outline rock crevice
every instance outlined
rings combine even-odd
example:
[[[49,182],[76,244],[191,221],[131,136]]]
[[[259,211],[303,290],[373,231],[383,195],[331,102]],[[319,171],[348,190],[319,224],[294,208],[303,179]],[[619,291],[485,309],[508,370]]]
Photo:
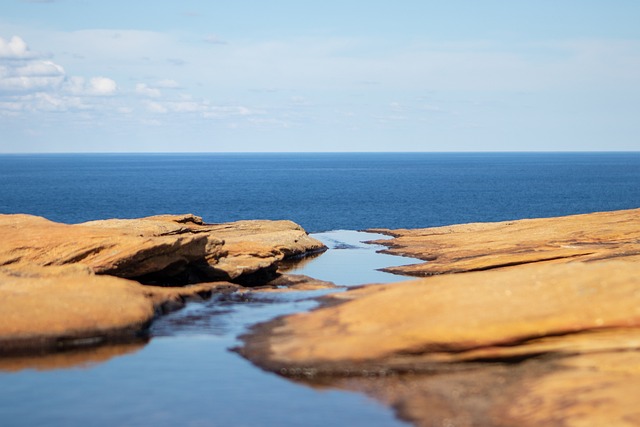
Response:
[[[208,224],[195,215],[166,215],[137,219],[112,219],[72,225],[56,223],[35,215],[0,215],[0,309],[3,319],[0,329],[0,354],[37,350],[47,351],[65,348],[71,345],[91,345],[110,340],[134,339],[145,329],[157,314],[181,307],[185,299],[239,286],[226,281],[232,281],[248,285],[264,284],[275,277],[278,263],[289,256],[302,256],[325,249],[322,243],[312,238],[298,225],[289,221],[242,221],[225,224]]]

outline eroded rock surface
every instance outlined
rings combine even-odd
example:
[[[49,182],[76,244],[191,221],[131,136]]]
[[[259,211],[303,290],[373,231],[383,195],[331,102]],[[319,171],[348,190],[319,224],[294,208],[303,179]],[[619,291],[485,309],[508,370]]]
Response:
[[[206,256],[209,240],[205,234],[182,233],[174,235],[137,233],[115,228],[79,225],[71,225],[56,223],[41,217],[16,214],[18,215],[0,215],[0,266],[9,266],[24,267],[29,265],[48,266],[57,266],[75,264],[83,265],[91,269],[94,273],[130,278],[185,266]],[[138,221],[139,225],[148,221]],[[171,221],[163,224],[172,225]]]
[[[412,362],[414,371],[423,362],[430,369],[434,363],[462,360],[511,358],[555,352],[554,345],[560,346],[559,351],[569,352],[577,350],[579,343],[549,340],[543,345],[536,341],[546,337],[558,337],[586,331],[617,330],[613,336],[626,336],[630,327],[634,339],[616,342],[616,347],[637,348],[640,321],[640,267],[635,262],[609,261],[591,264],[537,265],[508,270],[450,275],[388,285],[371,286],[347,292],[345,303],[333,305],[310,312],[288,316],[273,323],[270,328],[252,337],[249,344],[266,357],[264,361],[271,369],[312,368],[330,372],[355,363],[364,366],[371,361],[376,367],[381,359],[389,359],[389,366]],[[526,344],[532,344],[527,353]]]
[[[407,274],[440,275],[389,285],[371,285],[330,296],[325,306],[308,313],[289,315],[254,328],[239,352],[267,369],[318,385],[363,391],[393,406],[402,417],[422,426],[546,426],[637,425],[640,421],[637,403],[632,390],[640,389],[640,265],[637,248],[640,241],[640,209],[549,219],[444,227],[440,229],[386,231],[397,236],[391,243],[391,252],[434,260],[417,266],[397,269]]]
[[[157,314],[180,308],[190,298],[206,298],[214,292],[233,292],[241,287],[225,280],[234,280],[256,284],[256,277],[273,280],[279,260],[324,250],[322,243],[312,238],[298,225],[289,221],[243,221],[226,224],[205,224],[202,219],[193,215],[165,215],[132,220],[115,219],[71,225],[56,223],[40,217],[20,215],[0,215],[0,314],[0,353],[14,353],[31,349],[52,350],[70,346],[98,344],[108,340],[130,339],[145,329]]]
[[[136,340],[157,314],[179,308],[190,298],[204,298],[216,291],[224,291],[238,286],[230,283],[217,282],[178,287],[145,286],[133,281],[115,277],[95,274],[86,267],[78,265],[43,267],[42,266],[0,267],[0,311],[2,318],[0,325],[0,354],[6,354],[37,350],[41,351],[56,350],[72,347],[102,344],[107,341],[127,341]]]
[[[197,276],[190,281],[217,280],[233,280],[261,272],[274,273],[278,262],[286,258],[296,257],[322,251],[327,248],[320,242],[309,236],[303,228],[291,221],[247,220],[221,224],[205,224],[199,216],[189,215],[165,215],[136,219],[114,219],[88,222],[77,226],[84,227],[92,227],[98,230],[106,229],[131,236],[154,238],[171,236],[176,239],[186,236],[198,237],[206,239],[206,244],[198,259],[202,262],[191,265],[191,274]],[[179,260],[173,266],[181,267]],[[259,280],[267,278],[264,274]],[[145,274],[154,274],[152,270]]]
[[[186,283],[193,283],[211,280],[232,280],[264,270],[274,272],[278,262],[287,257],[293,257],[324,250],[324,245],[311,237],[298,225],[290,221],[241,221],[223,224],[205,224],[202,219],[193,215],[166,215],[135,219],[111,219],[71,225],[55,223],[40,217],[19,215],[0,215],[0,265],[38,265],[43,266],[77,264],[85,265],[96,273],[153,282],[165,280]]]
[[[630,258],[640,262],[640,208],[631,210],[606,212],[551,218],[532,219],[491,223],[479,223],[410,230],[403,229],[399,230],[377,229],[370,231],[393,235],[393,239],[375,242],[389,247],[388,253],[421,259],[428,262],[421,264],[387,268],[387,272],[416,276],[486,270],[535,263],[562,263],[570,261],[592,261],[615,258]]]

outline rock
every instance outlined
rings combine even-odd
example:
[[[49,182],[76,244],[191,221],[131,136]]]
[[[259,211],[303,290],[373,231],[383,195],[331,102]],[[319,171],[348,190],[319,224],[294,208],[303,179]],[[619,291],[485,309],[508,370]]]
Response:
[[[97,345],[107,341],[134,340],[145,330],[156,315],[181,308],[187,300],[208,298],[212,293],[236,292],[241,286],[224,281],[230,279],[247,283],[262,278],[271,280],[280,260],[322,250],[323,244],[309,236],[302,228],[289,221],[242,221],[237,223],[208,225],[194,215],[165,215],[132,220],[115,219],[71,225],[55,223],[40,217],[19,215],[0,215],[0,312],[3,318],[0,328],[0,353],[5,354],[37,350],[49,351],[78,346]],[[149,286],[155,284],[180,286]]]
[[[238,287],[229,283],[217,282],[174,288],[143,286],[136,282],[119,278],[94,274],[86,267],[73,265],[52,267],[29,266],[0,268],[0,311],[4,320],[0,325],[0,354],[7,354],[31,351],[49,351],[102,344],[106,342],[138,340],[156,315],[181,307],[186,299],[206,297],[217,290]]]
[[[93,275],[90,271],[73,267],[42,267],[32,266],[26,269],[23,264],[21,269],[0,268],[0,310],[3,320],[0,326],[0,353],[17,353],[32,349],[47,350],[56,350],[67,347],[99,344],[111,339],[134,339],[138,332],[146,328],[155,315],[154,303],[144,292],[138,283],[119,278]]]
[[[16,214],[18,215],[0,215],[0,266],[22,266],[26,265],[55,266],[78,264],[89,267],[94,273],[129,278],[134,278],[153,273],[162,273],[166,271],[179,271],[195,261],[203,259],[207,253],[207,247],[212,245],[205,234],[182,233],[174,235],[140,233],[109,227],[101,227],[94,225],[71,225],[55,223],[40,217]],[[139,221],[140,225],[148,221]]]
[[[364,392],[392,406],[402,418],[422,426],[537,426],[638,425],[640,414],[633,391],[640,387],[640,223],[637,210],[548,219],[444,227],[437,229],[395,231],[390,251],[434,260],[424,264],[396,269],[406,274],[439,275],[390,285],[371,285],[331,295],[325,305],[311,312],[286,316],[258,326],[243,338],[245,344],[237,351],[262,367],[316,386],[340,388]]]
[[[312,238],[298,225],[289,221],[241,221],[233,223],[207,225],[201,218],[189,214],[185,215],[166,215],[135,219],[111,219],[72,225],[54,223],[43,218],[27,215],[0,215],[0,265],[57,265],[80,264],[86,266],[96,273],[140,280],[146,283],[173,284],[195,283],[216,280],[236,280],[244,276],[257,275],[265,279],[276,270],[278,262],[288,257],[302,256],[326,249],[322,243]]]
[[[369,231],[393,235],[393,239],[374,242],[389,247],[388,253],[421,259],[429,262],[421,264],[386,268],[387,272],[416,276],[486,270],[535,263],[562,263],[572,261],[592,261],[616,258],[627,258],[640,261],[640,209],[635,209],[552,218],[532,219],[492,223],[463,224],[443,227],[409,230],[374,229]]]
[[[252,288],[252,291],[257,291],[265,293],[278,293],[298,291],[308,291],[328,289],[339,289],[338,286],[331,282],[319,280],[308,276],[295,274],[279,274],[278,277],[255,289]]]
[[[589,264],[579,263],[560,265],[531,265],[514,269],[440,276],[416,281],[366,287],[333,296],[337,299],[348,298],[345,302],[310,312],[284,317],[248,337],[247,356],[271,369],[312,368],[328,372],[344,370],[348,364],[374,362],[399,357],[399,363],[406,363],[408,354],[415,370],[423,362],[430,368],[435,363],[452,361],[446,355],[453,355],[453,360],[500,359],[500,349],[505,349],[505,358],[513,357],[514,347],[545,337],[567,336],[579,332],[640,327],[640,267],[634,262],[608,261]],[[546,347],[533,347],[532,354],[555,352],[554,344],[562,349],[567,345],[561,340],[546,342]],[[635,339],[626,343],[635,349],[639,342],[637,333]],[[474,356],[464,357],[468,351]]]
[[[221,273],[221,277],[227,280],[233,280],[243,275],[254,274],[265,269],[269,269],[270,278],[275,278],[275,274],[278,263],[283,260],[306,256],[326,250],[326,246],[319,241],[310,237],[300,226],[290,221],[270,221],[250,220],[208,226],[212,235],[224,240],[221,256],[217,258],[209,257],[208,262],[213,268]]]

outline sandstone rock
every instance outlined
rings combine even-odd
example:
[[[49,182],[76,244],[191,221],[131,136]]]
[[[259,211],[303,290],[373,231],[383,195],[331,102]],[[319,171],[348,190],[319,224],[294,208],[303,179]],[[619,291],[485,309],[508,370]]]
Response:
[[[253,284],[270,279],[277,268],[277,263],[283,259],[301,256],[327,249],[322,243],[312,238],[298,225],[290,221],[249,220],[220,224],[205,224],[199,216],[188,215],[163,215],[131,220],[114,219],[88,222],[80,225],[105,229],[105,228],[143,237],[193,235],[206,236],[208,241],[204,258],[207,262],[196,267],[201,280],[232,280],[262,272],[269,273],[249,281]]]
[[[240,276],[255,273],[261,270],[268,269],[275,273],[278,262],[284,259],[304,256],[326,250],[324,244],[308,235],[300,226],[290,221],[270,221],[250,220],[208,226],[210,234],[224,240],[221,256],[217,258],[211,257],[206,258],[210,265],[216,270],[222,272],[222,277],[227,280],[233,280]]]
[[[136,340],[157,314],[181,307],[188,298],[207,298],[215,290],[234,289],[237,285],[222,282],[208,283],[176,288],[145,286],[129,280],[113,277],[93,274],[88,268],[75,265],[53,267],[24,266],[0,268],[0,311],[3,320],[0,324],[0,354],[18,353],[32,350],[45,351],[58,350],[70,347],[97,345],[109,341]]]
[[[0,324],[0,353],[14,353],[30,349],[55,350],[65,347],[83,345],[95,345],[116,337],[131,339],[148,325],[155,315],[155,308],[151,299],[147,297],[136,282],[108,276],[97,276],[74,267],[29,267],[0,269],[0,312],[3,320]]]
[[[638,425],[640,416],[634,393],[640,386],[640,222],[640,209],[560,218],[444,227],[439,229],[387,231],[397,236],[390,244],[392,253],[421,257],[429,262],[392,271],[421,275],[451,273],[390,285],[371,285],[331,295],[324,306],[311,312],[286,316],[259,326],[243,338],[246,344],[238,351],[264,368],[313,384],[365,392],[394,407],[401,417],[421,426],[563,426]]]
[[[421,259],[429,262],[421,264],[387,268],[383,270],[394,273],[417,276],[495,269],[532,263],[561,263],[573,261],[591,261],[615,258],[627,258],[640,261],[640,208],[631,210],[607,212],[552,218],[532,219],[491,223],[466,224],[443,227],[409,230],[375,229],[371,231],[393,235],[394,239],[376,241],[377,244],[389,246],[388,253]]]
[[[72,264],[82,264],[98,274],[111,275],[120,277],[133,278],[152,273],[161,273],[166,270],[176,270],[205,257],[209,242],[207,236],[203,234],[154,235],[140,234],[105,227],[59,224],[40,217],[19,215],[0,215],[0,266],[13,266],[20,267],[25,265],[56,266]]]
[[[409,282],[367,287],[346,293],[356,297],[341,304],[283,318],[249,338],[246,355],[271,368],[310,367],[327,369],[353,362],[365,362],[407,355],[415,356],[426,355],[423,362],[439,362],[440,353],[452,353],[461,359],[465,352],[491,349],[491,358],[498,358],[502,347],[512,357],[513,346],[544,337],[566,335],[583,331],[640,326],[640,267],[633,262],[610,261],[589,264],[577,263],[562,265],[534,265],[507,270],[441,276]],[[552,342],[544,352],[554,352]],[[635,349],[638,344],[637,337],[631,343]]]
[[[72,225],[54,223],[43,218],[27,215],[0,215],[0,265],[56,265],[83,264],[98,274],[137,279],[149,283],[185,284],[215,280],[232,280],[262,272],[274,273],[278,262],[285,258],[300,256],[326,249],[322,243],[312,238],[298,225],[290,221],[242,221],[224,224],[205,224],[200,217],[188,215],[165,215],[136,219],[111,219]]]
[[[500,414],[504,424],[535,426],[552,426],[556,425],[569,426],[637,426],[640,422],[640,408],[637,401],[637,391],[640,387],[640,352],[612,352],[576,356],[562,359],[555,370],[539,376],[528,376],[519,383],[520,393],[514,395],[511,402],[495,408],[495,412]]]
[[[13,353],[31,350],[55,350],[68,347],[99,344],[106,341],[132,339],[147,327],[157,313],[163,313],[181,308],[187,300],[207,298],[214,292],[236,292],[240,286],[223,280],[230,279],[240,280],[248,276],[270,278],[269,273],[275,272],[278,262],[286,257],[300,256],[325,248],[320,242],[309,237],[301,227],[289,221],[243,221],[235,223],[207,225],[200,218],[189,214],[157,216],[139,219],[115,219],[72,225],[54,223],[43,218],[27,215],[0,215],[0,312],[3,318],[0,327],[0,353]],[[134,279],[146,283],[193,285],[177,287],[144,286],[122,278]]]
[[[304,275],[290,274],[280,274],[277,278],[270,281],[254,290],[265,293],[278,293],[298,291],[307,291],[329,289],[338,289],[338,286],[331,282],[319,280]]]

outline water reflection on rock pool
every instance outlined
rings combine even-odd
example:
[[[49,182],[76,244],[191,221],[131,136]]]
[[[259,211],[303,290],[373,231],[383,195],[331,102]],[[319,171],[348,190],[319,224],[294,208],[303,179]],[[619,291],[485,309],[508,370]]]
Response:
[[[391,410],[359,394],[310,388],[260,370],[228,349],[238,345],[237,337],[253,324],[284,314],[308,310],[318,304],[312,299],[335,289],[277,294],[250,293],[240,296],[220,296],[201,302],[188,304],[186,308],[159,318],[150,329],[152,338],[148,344],[133,343],[41,357],[0,360],[0,421],[3,426],[189,426],[315,426],[338,425],[394,426],[405,424],[395,419]],[[291,271],[344,285],[397,280],[403,279],[374,270],[380,267],[403,264],[404,259],[375,253],[375,247],[360,242],[381,236],[354,232],[330,232],[316,235],[332,249],[321,256]]]

